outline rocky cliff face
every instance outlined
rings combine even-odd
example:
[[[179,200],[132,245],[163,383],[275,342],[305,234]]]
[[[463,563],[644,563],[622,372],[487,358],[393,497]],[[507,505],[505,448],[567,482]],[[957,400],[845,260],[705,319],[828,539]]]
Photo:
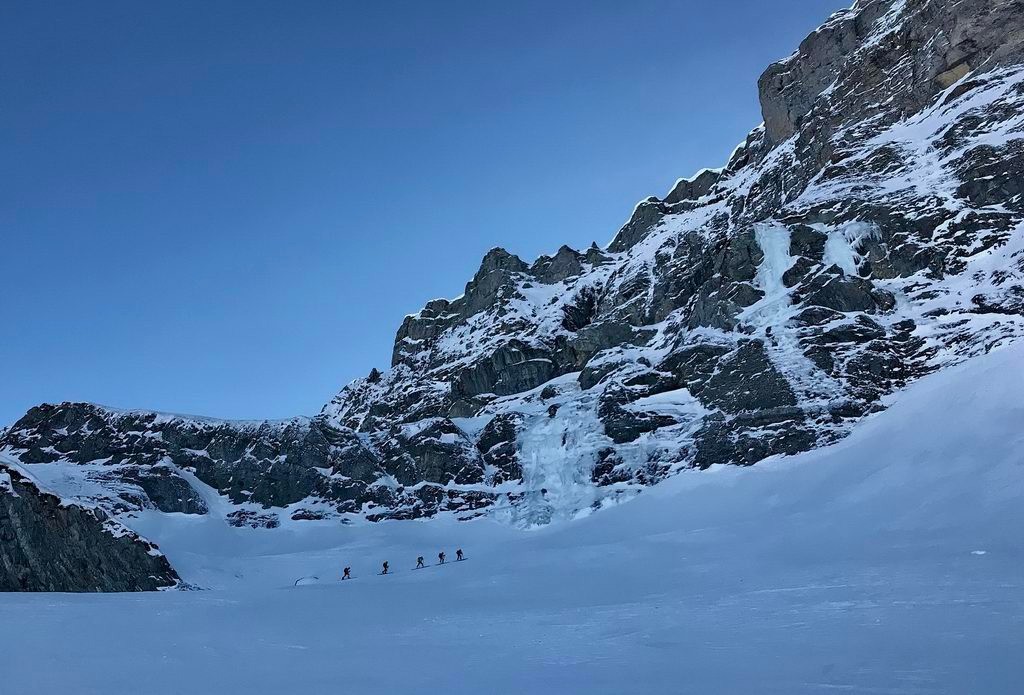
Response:
[[[758,83],[764,118],[723,166],[677,182],[665,197],[642,200],[608,247],[565,248],[529,263],[502,249],[491,250],[459,299],[437,299],[404,320],[396,336],[391,369],[350,383],[313,419],[274,423],[229,423],[67,404],[35,408],[0,439],[0,447],[26,465],[75,467],[107,507],[126,513],[144,507],[204,514],[204,495],[220,494],[232,504],[232,522],[272,526],[284,520],[356,515],[382,520],[453,512],[463,518],[486,512],[519,524],[544,523],[637,491],[683,468],[749,463],[834,442],[910,380],[1024,335],[1024,0],[872,0],[834,15],[789,57],[769,67]]]
[[[476,448],[460,431],[442,421],[420,421],[415,428],[394,428],[375,443],[349,428],[334,426],[322,417],[263,422],[224,421],[141,411],[118,411],[89,404],[68,403],[33,407],[3,439],[5,450],[43,476],[45,471],[58,471],[63,493],[69,491],[116,514],[130,514],[145,509],[192,514],[210,513],[209,498],[229,509],[228,522],[234,525],[276,527],[284,520],[308,520],[360,513],[375,519],[382,515],[420,516],[424,504],[438,505],[442,496],[447,510],[472,509],[476,496],[470,492],[449,495],[443,484],[448,482],[448,470],[456,481],[474,481]],[[467,471],[450,469],[461,448],[473,450],[466,458]]]
[[[0,591],[59,591],[64,592],[143,591],[175,586],[180,579],[156,546],[131,531],[102,510],[82,507],[45,492],[16,468],[0,463]]]
[[[804,41],[797,52],[769,68],[758,82],[765,123],[754,130],[722,169],[707,169],[677,183],[666,197],[643,200],[607,249],[566,249],[529,264],[501,249],[492,250],[459,300],[435,300],[403,323],[396,338],[392,370],[375,381],[351,384],[323,410],[328,421],[370,433],[428,418],[445,418],[500,455],[503,481],[522,472],[522,487],[507,494],[523,520],[545,520],[567,503],[572,510],[688,467],[725,463],[750,464],[772,454],[792,453],[835,441],[909,380],[1021,335],[1024,199],[1024,4],[1017,2],[866,1],[836,15]]]

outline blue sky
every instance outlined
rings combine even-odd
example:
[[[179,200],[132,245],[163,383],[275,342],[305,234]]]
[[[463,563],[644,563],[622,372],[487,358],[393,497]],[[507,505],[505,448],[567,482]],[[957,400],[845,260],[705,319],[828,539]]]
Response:
[[[559,247],[607,243],[641,197],[664,194],[675,179],[723,161],[760,118],[755,80],[768,63],[791,52],[805,35],[846,2],[819,0],[700,2],[527,2],[203,2],[5,3],[0,10],[0,326],[0,424],[8,424],[38,402],[72,400],[237,418],[314,414],[347,381],[389,363],[393,336],[402,318],[433,297],[458,295],[488,249],[500,245],[528,260]]]

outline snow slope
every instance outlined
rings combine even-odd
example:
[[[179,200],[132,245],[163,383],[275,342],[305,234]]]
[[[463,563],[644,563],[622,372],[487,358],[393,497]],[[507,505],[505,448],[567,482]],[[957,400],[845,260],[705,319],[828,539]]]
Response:
[[[1018,693],[1024,676],[1018,648],[1024,629],[1024,455],[1024,344],[1015,344],[922,379],[837,445],[747,468],[719,466],[704,472],[684,472],[634,499],[585,518],[524,532],[485,518],[463,524],[446,519],[352,524],[308,522],[270,531],[228,527],[219,515],[148,514],[136,520],[137,529],[159,542],[185,580],[212,590],[129,595],[0,594],[0,653],[5,654],[3,693],[304,693],[372,692],[805,693]],[[411,572],[415,557],[460,546],[467,550],[468,562]],[[399,572],[386,578],[373,574],[384,558]],[[342,565],[353,565],[354,582],[336,582]],[[294,580],[312,574],[314,585],[293,587]]]

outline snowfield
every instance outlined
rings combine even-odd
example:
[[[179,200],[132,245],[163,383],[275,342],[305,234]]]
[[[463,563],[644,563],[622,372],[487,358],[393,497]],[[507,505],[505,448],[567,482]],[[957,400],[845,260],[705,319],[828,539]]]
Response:
[[[681,474],[629,501],[586,517],[526,531],[485,519],[462,524],[449,519],[353,524],[307,522],[271,531],[229,528],[221,517],[151,514],[134,519],[134,528],[157,541],[186,580],[209,590],[126,595],[0,594],[0,653],[5,654],[2,693],[366,693],[371,692],[530,693],[1020,693],[1024,682],[1021,641],[1024,632],[1024,344],[1017,344],[921,380],[835,446],[746,468],[726,467]],[[412,572],[417,554],[434,563],[439,548],[452,556],[461,545],[469,560]],[[337,582],[342,566],[353,566],[354,581]],[[397,573],[386,577],[375,575],[385,558]]]

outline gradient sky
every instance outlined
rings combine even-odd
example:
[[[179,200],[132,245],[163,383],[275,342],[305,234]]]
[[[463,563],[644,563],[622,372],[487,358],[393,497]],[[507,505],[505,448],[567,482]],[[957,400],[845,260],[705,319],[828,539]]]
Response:
[[[664,194],[676,178],[721,163],[760,119],[755,80],[768,63],[791,53],[804,36],[844,3],[829,0],[425,2],[24,2],[0,6],[0,425],[9,424],[36,402],[71,400],[236,418],[314,414],[344,383],[390,361],[392,339],[402,317],[433,297],[458,295],[488,249],[500,245],[528,260],[559,247],[607,243],[641,197]]]

